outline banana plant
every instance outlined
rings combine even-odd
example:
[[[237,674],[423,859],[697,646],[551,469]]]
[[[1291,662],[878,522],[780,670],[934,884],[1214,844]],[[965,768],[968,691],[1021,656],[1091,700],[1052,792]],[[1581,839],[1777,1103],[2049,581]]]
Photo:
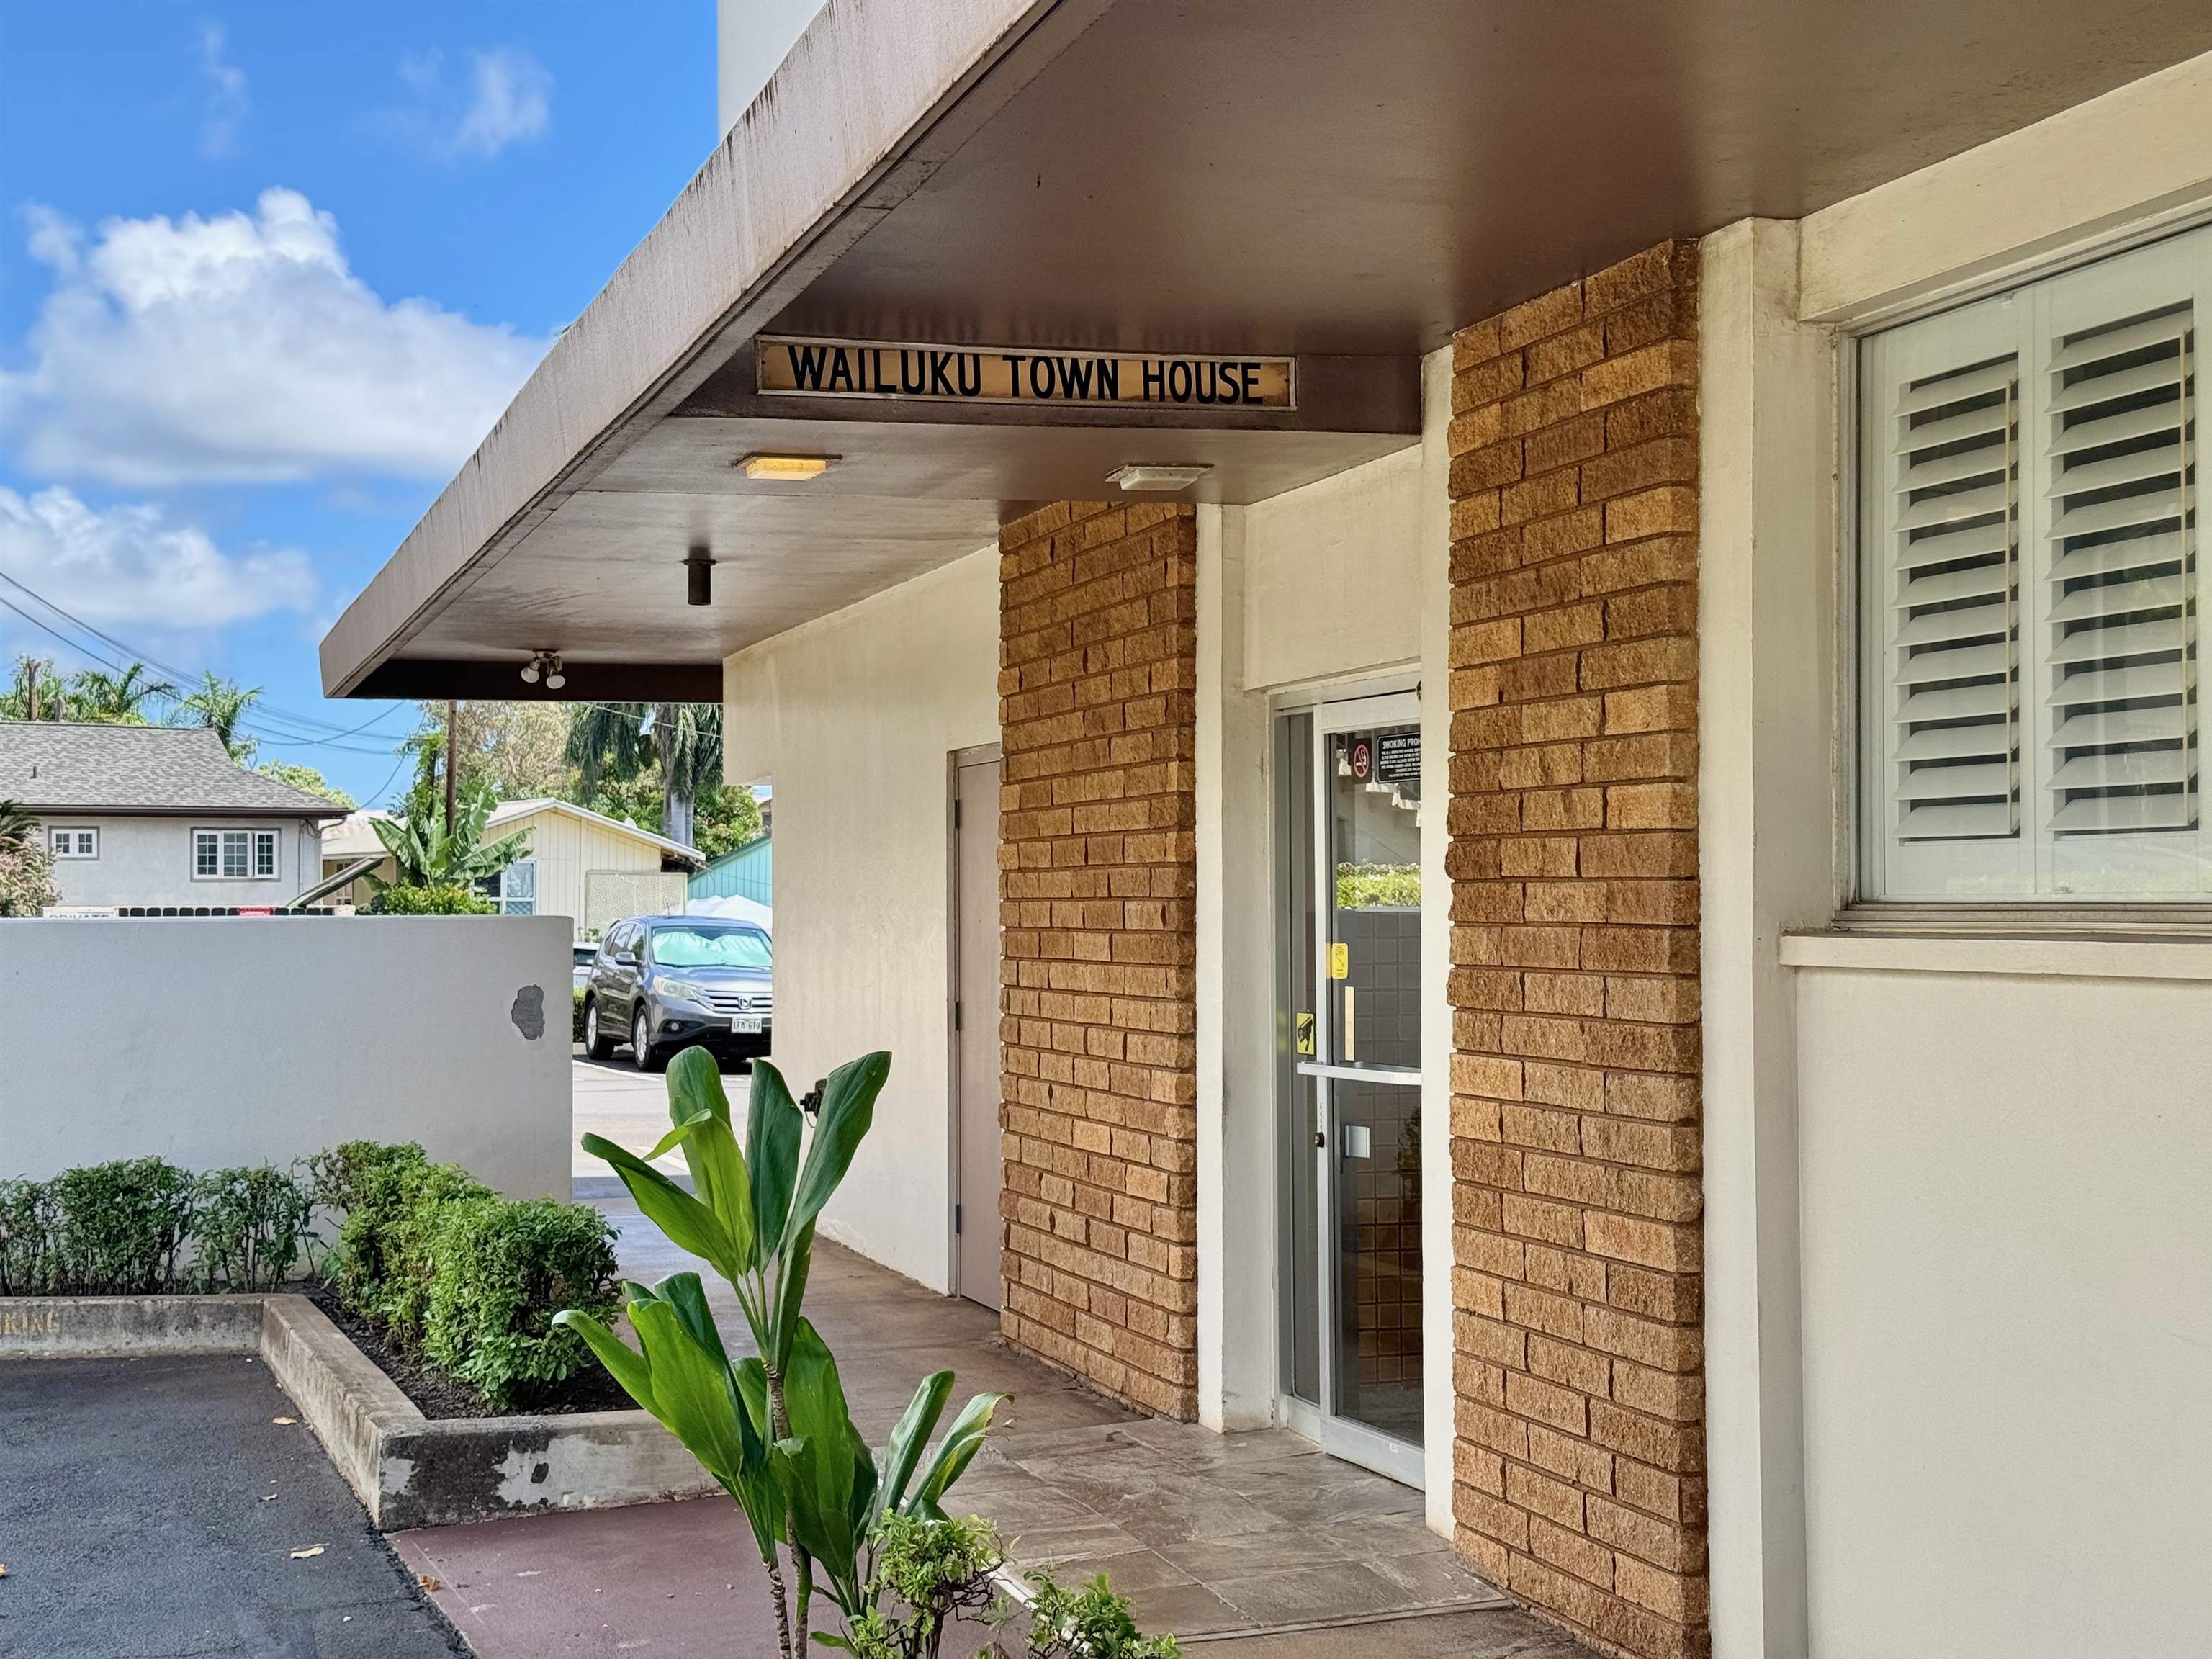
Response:
[[[696,1047],[679,1054],[666,1075],[672,1128],[644,1158],[594,1134],[583,1137],[583,1148],[612,1164],[644,1214],[680,1248],[702,1259],[731,1285],[758,1354],[733,1363],[724,1348],[696,1272],[626,1290],[637,1351],[586,1313],[567,1310],[556,1319],[576,1329],[630,1395],[678,1437],[744,1511],[769,1573],[786,1659],[805,1653],[817,1563],[825,1593],[849,1620],[868,1604],[875,1527],[887,1511],[941,1517],[941,1496],[974,1458],[1001,1395],[978,1395],[952,1424],[917,1480],[924,1449],[953,1385],[950,1371],[927,1378],[884,1451],[872,1454],[851,1422],[833,1355],[801,1310],[817,1224],[870,1126],[890,1058],[878,1052],[840,1067],[828,1078],[811,1139],[782,1076],[768,1060],[756,1060],[742,1150],[714,1058]],[[652,1164],[680,1146],[693,1181],[690,1193]],[[796,1582],[787,1593],[778,1548],[789,1553]]]

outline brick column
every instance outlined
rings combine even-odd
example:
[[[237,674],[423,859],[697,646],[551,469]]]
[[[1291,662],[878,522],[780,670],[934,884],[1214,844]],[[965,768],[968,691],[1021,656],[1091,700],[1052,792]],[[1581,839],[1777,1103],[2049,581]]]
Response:
[[[1003,1330],[1011,1341],[1149,1411],[1187,1419],[1196,1414],[1194,693],[1195,518],[1188,506],[1059,502],[1002,527],[1001,723],[1004,769],[1001,819],[1005,1281]]]
[[[1457,1540],[1478,1569],[1607,1650],[1650,1659],[1707,1651],[1702,1376],[1697,786],[1697,248],[1670,242],[1464,331],[1455,338],[1452,426],[1451,871]]]

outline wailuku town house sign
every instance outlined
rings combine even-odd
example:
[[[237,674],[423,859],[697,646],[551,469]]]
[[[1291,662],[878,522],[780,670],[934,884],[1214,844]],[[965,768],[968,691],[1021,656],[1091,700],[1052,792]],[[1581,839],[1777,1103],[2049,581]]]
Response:
[[[902,399],[961,403],[1241,408],[1289,410],[1296,406],[1293,362],[1289,358],[1087,353],[763,336],[757,340],[758,388],[764,395]]]

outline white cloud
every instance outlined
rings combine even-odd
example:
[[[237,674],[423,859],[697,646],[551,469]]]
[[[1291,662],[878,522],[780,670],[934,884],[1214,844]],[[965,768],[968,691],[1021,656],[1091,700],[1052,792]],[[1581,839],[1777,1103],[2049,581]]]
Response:
[[[553,76],[532,53],[516,47],[469,52],[465,87],[448,75],[446,57],[435,49],[403,58],[398,72],[411,97],[408,107],[385,112],[379,121],[391,131],[443,159],[492,159],[513,143],[541,138],[550,131]]]
[[[225,57],[227,40],[222,26],[210,21],[201,24],[198,45],[198,62],[204,88],[200,142],[203,155],[213,160],[231,155],[249,107],[246,76]]]
[[[172,630],[220,628],[280,611],[304,611],[314,603],[318,586],[309,560],[297,550],[270,548],[226,554],[198,527],[170,525],[161,507],[128,503],[96,510],[64,487],[49,488],[28,495],[0,486],[0,569],[84,621],[102,626],[149,625]],[[21,594],[0,584],[0,595],[21,602]]]
[[[453,137],[455,149],[489,158],[514,141],[543,137],[550,127],[552,76],[530,53],[513,49],[501,48],[471,54],[472,100]]]
[[[54,272],[54,283],[28,336],[28,368],[0,374],[0,428],[27,465],[51,477],[89,477],[133,488],[198,481],[278,482],[331,474],[443,478],[467,456],[543,354],[546,343],[445,311],[423,299],[385,301],[349,270],[333,218],[291,190],[268,189],[252,213],[106,220],[88,248],[79,229],[40,210],[30,213],[29,250]]]

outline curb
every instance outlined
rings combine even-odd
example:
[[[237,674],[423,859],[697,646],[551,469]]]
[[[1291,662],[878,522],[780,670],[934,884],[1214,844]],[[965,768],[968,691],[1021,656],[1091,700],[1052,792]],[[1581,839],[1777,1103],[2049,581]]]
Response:
[[[228,1353],[259,1357],[293,1401],[381,1532],[559,1510],[605,1508],[704,1495],[720,1489],[688,1451],[643,1411],[429,1419],[313,1304],[301,1296],[275,1295],[0,1298],[0,1361]]]

